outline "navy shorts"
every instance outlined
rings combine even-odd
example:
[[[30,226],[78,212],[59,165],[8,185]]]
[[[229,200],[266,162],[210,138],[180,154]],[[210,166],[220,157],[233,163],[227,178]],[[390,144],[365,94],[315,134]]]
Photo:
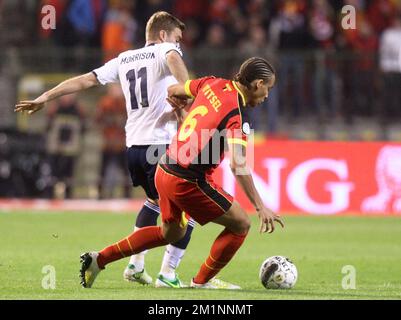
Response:
[[[148,198],[153,199],[158,199],[159,197],[155,185],[154,178],[159,158],[166,152],[168,145],[139,145],[127,148],[127,157],[128,167],[133,185],[134,187],[141,186],[145,191]]]

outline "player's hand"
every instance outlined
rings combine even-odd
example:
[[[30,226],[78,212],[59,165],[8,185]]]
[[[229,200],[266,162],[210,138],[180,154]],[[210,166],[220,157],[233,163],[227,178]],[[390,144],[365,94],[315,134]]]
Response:
[[[44,99],[40,97],[39,98],[29,101],[21,101],[17,104],[15,105],[14,112],[20,112],[27,111],[28,114],[32,114],[40,110],[44,107],[45,99]]]
[[[280,216],[269,209],[265,207],[263,207],[259,210],[257,210],[258,215],[260,220],[260,227],[259,232],[262,233],[269,232],[267,233],[272,233],[275,229],[274,222],[275,222],[279,223],[284,229],[284,224]]]
[[[187,106],[188,102],[188,99],[181,98],[170,96],[171,97],[167,97],[167,100],[172,107],[173,107],[174,111],[177,110],[183,109]]]

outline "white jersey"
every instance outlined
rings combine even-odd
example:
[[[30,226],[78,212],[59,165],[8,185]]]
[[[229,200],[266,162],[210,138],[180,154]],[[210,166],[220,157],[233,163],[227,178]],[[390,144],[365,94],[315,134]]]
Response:
[[[126,100],[127,118],[127,122],[125,127],[127,147],[139,145],[170,144],[173,136],[176,132],[177,126],[176,119],[172,111],[172,108],[166,100],[167,99],[167,87],[178,82],[171,73],[168,67],[166,59],[166,55],[170,50],[175,50],[182,56],[181,50],[174,43],[162,43],[160,44],[152,44],[139,49],[126,51],[122,53],[116,58],[109,61],[103,66],[93,71],[100,83],[104,85],[108,83],[120,82]]]

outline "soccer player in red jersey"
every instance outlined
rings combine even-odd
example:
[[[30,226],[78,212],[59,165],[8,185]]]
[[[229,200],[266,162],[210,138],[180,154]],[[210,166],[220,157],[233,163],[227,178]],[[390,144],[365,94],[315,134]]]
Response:
[[[230,163],[233,173],[260,217],[260,232],[274,232],[274,222],[278,222],[283,227],[283,223],[279,215],[266,208],[254,185],[252,177],[245,160],[247,140],[247,136],[250,132],[249,124],[242,121],[241,107],[254,107],[266,100],[269,91],[275,83],[275,71],[265,59],[254,57],[245,61],[233,81],[219,78],[209,77],[187,81],[185,85],[177,84],[169,87],[168,91],[170,103],[177,108],[181,107],[179,102],[191,97],[194,101],[185,119],[165,155],[160,159],[155,179],[156,186],[160,197],[160,205],[162,217],[162,225],[142,228],[116,243],[98,252],[89,252],[82,255],[81,278],[84,287],[90,287],[99,272],[106,264],[141,251],[177,241],[186,234],[186,214],[202,225],[212,221],[225,227],[213,244],[209,255],[191,282],[192,287],[211,289],[239,289],[240,287],[214,278],[217,274],[232,258],[244,241],[250,227],[249,217],[236,201],[211,179],[211,175],[223,157],[226,143],[230,152]]]

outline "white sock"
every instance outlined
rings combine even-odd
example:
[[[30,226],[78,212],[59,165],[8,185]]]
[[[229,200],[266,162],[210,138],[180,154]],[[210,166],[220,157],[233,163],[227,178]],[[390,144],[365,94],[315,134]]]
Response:
[[[185,249],[180,249],[170,244],[166,246],[166,248],[160,272],[160,274],[170,280],[173,280],[175,277],[175,271],[179,264],[185,252]]]
[[[138,272],[140,272],[144,269],[145,261],[145,256],[148,251],[149,250],[145,250],[141,252],[130,257],[129,264],[133,264],[135,266],[135,270]],[[141,228],[134,227],[134,232]]]

